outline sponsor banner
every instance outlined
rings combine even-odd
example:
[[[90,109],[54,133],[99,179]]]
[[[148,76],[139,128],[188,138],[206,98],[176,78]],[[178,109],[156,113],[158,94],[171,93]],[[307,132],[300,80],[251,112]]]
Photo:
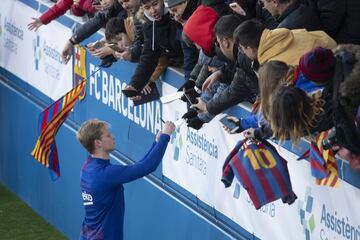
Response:
[[[71,34],[71,30],[54,21],[45,26],[41,26],[37,32],[27,30],[27,24],[32,21],[31,17],[39,17],[40,13],[18,1],[8,0],[3,0],[0,12],[0,66],[6,69],[36,88],[49,97],[55,100],[59,98],[72,88],[72,68],[71,64],[66,65],[62,63],[61,56],[61,52],[67,40]]]
[[[199,131],[188,128],[184,124],[173,134],[163,162],[163,174],[183,188],[195,195],[202,201],[219,211],[249,232],[262,239],[360,239],[360,215],[355,205],[360,196],[360,190],[343,181],[337,189],[315,185],[310,173],[310,167],[308,161],[296,161],[297,156],[285,149],[281,149],[280,153],[287,161],[294,191],[299,199],[290,206],[284,204],[279,200],[268,204],[256,211],[246,191],[235,179],[231,186],[226,189],[221,181],[222,167],[225,158],[239,139],[240,135],[230,135],[224,132],[218,119],[223,116],[219,115]],[[59,98],[72,88],[72,73],[73,67],[79,79],[89,77],[97,68],[98,60],[78,49],[74,52],[80,57],[74,59],[74,65],[61,63],[60,52],[72,31],[54,21],[50,25],[41,27],[38,32],[29,32],[26,27],[32,16],[37,17],[40,13],[17,1],[3,0],[0,12],[0,66],[13,73],[54,100]],[[186,104],[179,100],[163,105],[156,101],[135,107],[127,98],[122,95],[121,90],[131,77],[136,65],[120,62],[107,69],[102,69],[89,79],[85,101],[80,104],[74,114],[78,122],[97,117],[112,123],[113,131],[119,135],[118,141],[122,143],[117,149],[133,159],[138,159],[143,156],[146,145],[151,143],[157,131],[161,129],[161,115],[164,120],[178,120],[186,111]],[[163,96],[172,93],[177,89],[164,82],[161,88]]]
[[[315,185],[315,179],[311,176],[309,163],[305,160],[297,161],[297,156],[285,149],[275,145],[279,152],[288,162],[288,166],[293,188],[298,198],[292,205],[284,204],[280,200],[267,204],[260,209],[256,210],[246,190],[239,184],[235,177],[231,187],[226,189],[221,181],[222,167],[225,159],[241,136],[240,134],[232,135],[225,133],[219,120],[223,115],[219,115],[212,122],[205,124],[199,131],[189,128],[184,124],[173,134],[163,162],[163,174],[210,206],[224,214],[249,232],[254,234],[261,239],[353,239],[360,239],[360,214],[357,210],[357,199],[360,199],[360,190],[345,182],[341,182],[339,189]],[[186,112],[186,104],[179,100],[163,105],[163,119],[176,121]],[[176,91],[173,87],[167,84],[163,84],[163,96]]]

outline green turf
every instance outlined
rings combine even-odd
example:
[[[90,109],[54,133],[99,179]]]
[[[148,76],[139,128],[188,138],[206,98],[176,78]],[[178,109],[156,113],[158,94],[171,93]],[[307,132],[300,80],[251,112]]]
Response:
[[[66,237],[48,223],[41,217],[37,214],[23,202],[14,194],[9,191],[3,186],[0,183],[0,239],[3,240],[19,240],[23,239],[50,240],[66,239]]]

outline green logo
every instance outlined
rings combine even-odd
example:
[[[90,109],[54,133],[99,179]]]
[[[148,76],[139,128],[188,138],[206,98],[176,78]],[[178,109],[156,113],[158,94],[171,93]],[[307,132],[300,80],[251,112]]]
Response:
[[[315,228],[315,220],[313,212],[312,214],[313,209],[314,199],[311,195],[311,189],[312,188],[308,187],[306,189],[305,198],[303,201],[299,201],[299,210],[300,220],[302,225],[306,240],[310,240],[310,237],[313,232]]]

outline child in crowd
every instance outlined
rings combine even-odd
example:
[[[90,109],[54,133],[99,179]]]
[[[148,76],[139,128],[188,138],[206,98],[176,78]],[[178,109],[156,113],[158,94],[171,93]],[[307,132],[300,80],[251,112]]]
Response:
[[[50,8],[45,12],[38,18],[31,18],[34,20],[28,24],[28,29],[37,31],[39,27],[43,25],[47,25],[49,23],[53,20],[65,14],[67,10],[71,9],[72,13],[77,16],[83,16],[86,14],[92,15],[98,10],[102,10],[109,7],[113,2],[115,0],[104,0],[100,1],[90,0],[59,0],[55,5]]]
[[[290,139],[294,144],[298,143],[301,137],[309,136],[313,133],[321,132],[332,128],[333,124],[333,112],[331,95],[325,88],[322,92],[318,91],[308,94],[302,89],[292,86],[282,86],[274,93],[271,99],[271,107],[269,113],[269,121],[273,135],[277,140],[284,141],[290,138]]]
[[[269,119],[270,104],[273,93],[282,86],[295,86],[309,93],[317,90],[321,90],[331,82],[335,69],[335,58],[333,52],[329,49],[317,47],[305,54],[300,58],[299,65],[295,67],[290,66],[283,62],[279,61],[271,61],[264,64],[258,71],[260,96],[258,100],[259,104],[259,108],[256,114],[239,120],[233,117],[229,117],[230,120],[238,124],[239,126],[238,133],[248,128],[247,135],[245,136],[260,138],[266,138],[271,137],[272,133],[267,123]],[[249,129],[250,128],[257,128],[255,129]]]
[[[181,66],[183,59],[182,51],[179,40],[177,38],[178,26],[177,22],[173,21],[170,17],[168,10],[165,6],[163,0],[141,0],[141,7],[144,9],[145,21],[142,26],[142,30],[144,38],[144,45],[140,60],[132,77],[128,85],[124,88],[127,92],[131,92],[131,96],[138,96],[143,89],[149,82],[150,78],[154,71],[162,54],[167,55],[169,60],[169,64],[175,66]]]

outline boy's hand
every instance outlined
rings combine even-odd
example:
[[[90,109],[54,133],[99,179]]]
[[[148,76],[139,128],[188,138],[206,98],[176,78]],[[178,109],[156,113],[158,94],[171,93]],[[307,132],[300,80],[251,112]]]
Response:
[[[175,131],[176,127],[174,123],[170,121],[166,121],[161,132],[164,134],[170,135]]]
[[[243,132],[244,137],[247,138],[255,138],[255,133],[254,135],[255,130],[254,128],[250,128],[244,131]]]
[[[131,59],[131,52],[127,50],[126,50],[122,52],[115,52],[115,56],[114,57],[118,59],[119,61],[119,59],[122,60],[130,61]]]
[[[39,27],[43,25],[43,24],[39,18],[31,18],[34,20],[27,25],[28,26],[28,30],[33,31],[31,30],[37,31]]]
[[[151,93],[152,89],[150,86],[151,81],[150,83],[149,81],[149,83],[147,83],[144,87],[141,92],[142,93],[145,95],[147,95]]]
[[[198,102],[199,103],[193,104],[189,107],[195,109],[199,112],[205,113],[209,112],[207,110],[206,103],[202,100],[200,99],[202,98],[197,98]]]
[[[215,82],[220,79],[221,75],[221,71],[217,71],[213,73],[205,80],[205,81],[202,86],[202,91],[204,91],[210,89]]]
[[[62,60],[66,65],[70,59],[72,55],[72,48],[73,46],[71,42],[69,41],[67,41],[65,45],[61,55],[62,59]]]
[[[93,51],[91,53],[96,57],[101,58],[105,57],[114,53],[114,50],[112,49],[108,46],[105,46],[101,48]]]

